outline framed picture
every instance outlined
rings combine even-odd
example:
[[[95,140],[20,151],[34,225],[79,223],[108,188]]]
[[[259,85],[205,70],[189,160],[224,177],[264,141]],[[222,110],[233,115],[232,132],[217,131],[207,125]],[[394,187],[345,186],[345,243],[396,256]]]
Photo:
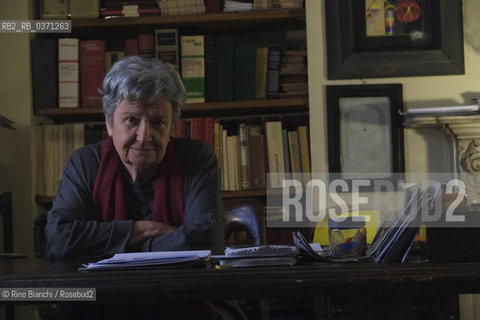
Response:
[[[462,5],[462,0],[325,0],[325,13],[327,44],[327,79],[353,79],[464,74],[464,55]]]
[[[379,84],[377,85],[336,85],[326,86],[327,100],[328,135],[329,167],[330,173],[338,173],[340,178],[348,180],[355,178],[389,179],[404,172],[404,152],[402,118],[400,113],[403,109],[402,84]]]

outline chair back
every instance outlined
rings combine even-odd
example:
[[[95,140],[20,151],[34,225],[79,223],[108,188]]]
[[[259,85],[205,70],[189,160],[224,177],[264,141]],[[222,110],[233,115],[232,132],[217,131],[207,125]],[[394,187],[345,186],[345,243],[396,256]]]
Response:
[[[265,209],[263,204],[259,199],[253,198],[240,198],[238,199],[225,199],[223,203],[224,207],[225,223],[224,227],[226,246],[251,245],[262,245],[266,244],[265,213]]]

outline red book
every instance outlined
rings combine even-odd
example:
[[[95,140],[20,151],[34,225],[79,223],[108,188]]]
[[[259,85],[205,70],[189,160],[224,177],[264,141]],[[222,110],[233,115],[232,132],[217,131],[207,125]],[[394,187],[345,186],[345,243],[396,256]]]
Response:
[[[102,97],[99,92],[105,75],[105,40],[80,40],[80,82],[81,102],[81,106],[86,108],[97,107],[102,107]]]
[[[129,38],[125,39],[125,56],[134,56],[139,54],[138,43],[138,39],[136,38]]]
[[[205,0],[206,9],[206,13],[221,13],[221,0]]]
[[[139,34],[138,37],[138,46],[139,54],[142,56],[149,58],[153,58],[155,54],[155,43],[154,34],[152,33],[147,33],[143,34]]]
[[[186,123],[185,119],[179,119],[177,122],[175,129],[175,136],[178,137],[186,137]]]
[[[196,118],[191,118],[191,123],[190,121],[191,129],[191,134],[190,138],[198,140],[205,141],[205,119],[201,117],[194,117]]]
[[[214,122],[213,117],[207,117],[204,119],[205,123],[205,142],[207,142],[213,149],[214,147]]]

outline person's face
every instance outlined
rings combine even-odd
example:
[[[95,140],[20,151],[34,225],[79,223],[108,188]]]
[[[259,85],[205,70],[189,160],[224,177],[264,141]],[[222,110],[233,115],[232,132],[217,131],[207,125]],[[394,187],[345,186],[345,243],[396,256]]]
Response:
[[[114,146],[119,155],[122,162],[129,172],[133,181],[138,181],[150,179],[155,174],[157,166],[163,159],[170,137],[172,122],[172,108],[169,99],[160,99],[152,106],[146,107],[138,103],[131,103],[124,101],[118,104],[114,112],[112,125],[106,119],[106,124],[108,133],[113,139]]]

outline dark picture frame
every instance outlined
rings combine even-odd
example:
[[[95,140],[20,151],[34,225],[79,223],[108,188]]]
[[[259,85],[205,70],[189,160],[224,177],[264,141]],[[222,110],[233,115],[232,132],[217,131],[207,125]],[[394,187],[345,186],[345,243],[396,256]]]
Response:
[[[365,0],[325,0],[325,12],[327,47],[327,78],[331,80],[418,76],[451,75],[465,74],[463,34],[462,0],[421,0],[425,27],[425,38],[421,41],[414,41],[409,36],[399,37],[380,36],[376,37],[367,37],[365,23]]]
[[[403,109],[403,95],[402,84],[375,84],[373,85],[326,85],[327,104],[329,168],[330,174],[339,174],[341,179],[350,180],[354,178],[383,179],[392,179],[404,173],[404,139],[401,113]]]

